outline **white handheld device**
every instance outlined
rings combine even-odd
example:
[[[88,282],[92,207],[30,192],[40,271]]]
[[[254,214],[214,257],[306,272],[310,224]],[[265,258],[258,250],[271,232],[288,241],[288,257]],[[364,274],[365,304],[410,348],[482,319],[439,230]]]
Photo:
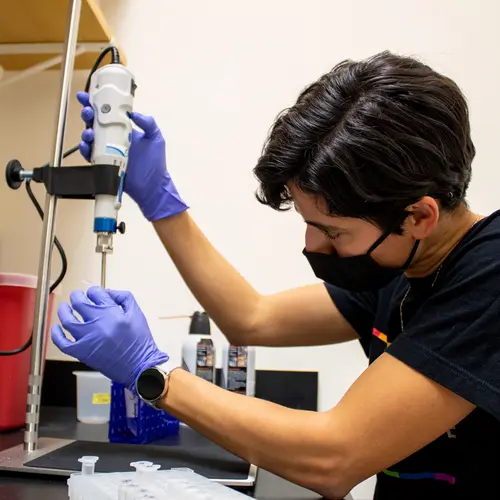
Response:
[[[113,251],[113,235],[117,230],[117,214],[121,204],[124,183],[132,134],[132,125],[129,115],[133,109],[133,100],[136,86],[133,75],[124,65],[117,63],[112,63],[102,67],[94,72],[90,80],[89,97],[90,103],[94,111],[94,139],[91,156],[91,163],[98,165],[113,165],[118,166],[119,186],[117,196],[109,195],[96,195],[95,200],[94,225],[94,231],[97,235],[97,242],[96,251],[102,254],[101,286],[105,286],[105,276],[106,254]]]

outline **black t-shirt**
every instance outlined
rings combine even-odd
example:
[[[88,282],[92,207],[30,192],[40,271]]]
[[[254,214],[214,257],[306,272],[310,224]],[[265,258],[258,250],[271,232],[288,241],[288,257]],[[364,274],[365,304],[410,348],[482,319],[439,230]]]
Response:
[[[425,278],[410,280],[403,275],[376,293],[350,293],[327,284],[328,290],[339,310],[359,334],[363,345],[369,347],[369,358],[371,363],[385,351],[439,384],[449,389],[475,405],[476,409],[454,428],[411,456],[377,475],[375,500],[472,499],[488,499],[499,498],[500,456],[500,210],[477,223],[458,244],[444,262],[439,271]],[[402,309],[403,329],[402,333],[400,303],[411,285]],[[391,428],[391,422],[387,422],[387,433]]]

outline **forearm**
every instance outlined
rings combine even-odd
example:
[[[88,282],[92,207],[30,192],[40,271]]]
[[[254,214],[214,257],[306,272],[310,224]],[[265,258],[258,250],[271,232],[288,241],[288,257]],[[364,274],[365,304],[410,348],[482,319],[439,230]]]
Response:
[[[224,448],[251,463],[321,494],[332,497],[332,491],[338,490],[338,482],[335,473],[339,472],[343,462],[341,446],[332,445],[332,433],[331,422],[328,414],[288,409],[269,402],[232,393],[207,382],[181,369],[171,372],[167,394],[161,405],[167,411]]]
[[[187,211],[178,215],[154,222],[154,227],[164,246],[190,290],[210,316],[230,340],[246,343],[249,334],[253,329],[261,296],[212,245],[200,230]]]
[[[338,311],[323,284],[304,286],[267,296],[260,295],[210,243],[186,211],[178,215],[157,221],[154,226],[168,253],[193,294],[230,341],[244,345],[285,346],[323,345],[347,341],[358,338],[356,333]]]

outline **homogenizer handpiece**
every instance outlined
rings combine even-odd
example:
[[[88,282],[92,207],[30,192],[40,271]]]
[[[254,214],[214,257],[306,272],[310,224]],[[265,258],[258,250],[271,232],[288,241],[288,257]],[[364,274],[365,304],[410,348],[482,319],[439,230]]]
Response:
[[[101,268],[101,287],[106,285],[106,254],[113,252],[113,235],[117,232],[118,226],[117,221],[118,211],[121,206],[129,150],[132,134],[132,125],[129,115],[133,109],[133,102],[136,85],[133,74],[123,65],[115,62],[104,66],[99,69],[92,75],[89,90],[89,100],[94,112],[94,121],[93,125],[94,135],[91,157],[91,162],[96,165],[113,165],[118,167],[119,186],[117,195],[99,194],[95,195],[94,231],[97,235],[96,251],[102,255]]]

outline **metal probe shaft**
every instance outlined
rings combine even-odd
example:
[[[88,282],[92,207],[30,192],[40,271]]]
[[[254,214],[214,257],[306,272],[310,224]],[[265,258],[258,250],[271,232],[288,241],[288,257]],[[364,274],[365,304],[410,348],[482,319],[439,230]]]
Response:
[[[24,450],[31,452],[38,449],[38,430],[43,370],[43,360],[49,296],[50,267],[55,227],[56,197],[47,193],[45,201],[45,209],[42,233],[42,242],[39,260],[38,279],[36,294],[30,373],[27,398],[26,422],[24,436]],[[63,148],[70,89],[74,64],[81,7],[82,0],[71,0],[69,9],[65,41],[63,62],[61,66],[61,89],[56,134],[54,143],[52,167],[60,167],[63,159]]]
[[[102,252],[101,257],[101,286],[102,288],[106,288],[106,256],[107,256],[106,252]]]

